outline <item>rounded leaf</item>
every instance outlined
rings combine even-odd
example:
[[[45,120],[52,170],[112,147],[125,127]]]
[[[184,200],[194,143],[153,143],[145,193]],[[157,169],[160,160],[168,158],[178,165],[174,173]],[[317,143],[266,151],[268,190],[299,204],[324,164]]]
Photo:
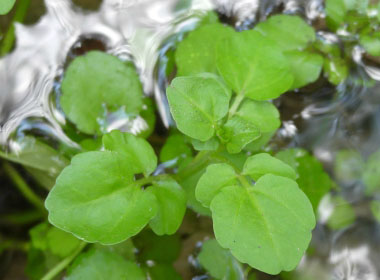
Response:
[[[171,112],[179,130],[185,134],[191,137],[202,141],[206,141],[212,137],[215,133],[215,129],[217,126],[217,121],[223,118],[227,113],[229,108],[230,92],[220,80],[214,75],[204,73],[204,74],[195,76],[179,77],[175,79],[167,89],[167,95]]]
[[[283,270],[288,271],[293,270],[298,264],[306,250],[311,239],[311,232],[315,225],[315,219],[312,207],[305,194],[301,191],[293,180],[279,176],[268,174],[259,179],[254,187],[231,186],[223,188],[211,203],[211,208],[215,235],[218,242],[225,248],[229,248],[234,256],[240,261],[269,274],[278,274]]]
[[[261,153],[253,156],[248,157],[244,165],[243,172],[244,175],[249,175],[253,179],[257,181],[259,178],[266,174],[272,174],[276,175],[290,178],[295,180],[297,177],[295,170],[290,166],[282,161],[266,153]]]
[[[141,231],[150,220],[155,216],[157,209],[157,203],[154,195],[143,190],[138,186],[134,185],[131,163],[127,161],[123,154],[106,151],[104,152],[89,152],[80,154],[74,157],[70,166],[64,169],[58,178],[56,184],[47,197],[45,205],[49,212],[49,221],[57,227],[71,233],[88,242],[99,242],[103,244],[114,244],[125,240]]]
[[[115,130],[103,136],[103,144],[105,149],[110,151],[114,151],[123,154],[127,156],[130,162],[133,162],[132,169],[133,167],[133,174],[142,173],[146,176],[150,175],[157,167],[157,158],[155,153],[151,145],[146,140],[129,133],[123,133],[117,130]]]
[[[153,231],[158,235],[168,234],[172,234],[176,232],[181,224],[186,210],[186,194],[184,190],[178,185],[176,181],[172,180],[165,180],[163,181],[159,181],[153,184],[153,186],[149,187],[147,191],[152,193],[156,198],[158,207],[156,216],[151,220],[149,224]]]
[[[275,43],[254,30],[250,30],[231,34],[228,38],[221,41],[217,48],[217,63],[218,71],[226,82],[228,86],[232,88],[235,93],[240,94],[244,94],[245,96],[255,100],[267,100],[276,98],[289,89],[293,82],[293,79],[288,62],[281,50]]]
[[[69,65],[62,83],[62,94],[60,102],[63,110],[67,116],[82,132],[90,134],[101,133],[99,119],[104,118],[108,111],[115,111],[123,107],[127,114],[137,114],[141,110],[143,103],[143,93],[141,83],[134,67],[131,63],[124,63],[114,56],[104,53],[96,51],[92,51],[83,56],[79,56]]]

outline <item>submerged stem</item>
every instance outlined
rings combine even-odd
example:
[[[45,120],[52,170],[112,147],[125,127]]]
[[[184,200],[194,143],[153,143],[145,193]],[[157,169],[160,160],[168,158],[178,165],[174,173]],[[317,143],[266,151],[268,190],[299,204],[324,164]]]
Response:
[[[27,200],[45,215],[46,215],[46,209],[45,209],[43,200],[38,196],[36,195],[25,181],[14,167],[10,164],[4,161],[3,166],[3,167],[6,172],[11,180],[12,180],[14,184]]]

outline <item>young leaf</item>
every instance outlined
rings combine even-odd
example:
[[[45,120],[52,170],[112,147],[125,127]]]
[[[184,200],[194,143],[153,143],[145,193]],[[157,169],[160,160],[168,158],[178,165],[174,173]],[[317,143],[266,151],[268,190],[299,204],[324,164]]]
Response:
[[[202,26],[195,30],[190,32],[190,34],[182,41],[179,44],[175,54],[175,58],[178,69],[178,73],[177,76],[185,76],[197,74],[205,72],[213,73],[217,73],[215,58],[215,49],[220,40],[235,32],[232,28],[223,25],[219,23],[207,25]]]
[[[49,212],[49,220],[52,224],[81,238],[88,242],[99,242],[103,244],[114,244],[123,241],[136,234],[155,216],[157,209],[157,201],[153,194],[143,190],[133,182],[133,170],[132,165],[123,154],[106,151],[104,152],[89,152],[80,154],[74,157],[70,166],[64,169],[58,178],[56,184],[46,199],[45,205]]]
[[[236,115],[243,119],[250,122],[256,126],[263,133],[273,132],[279,128],[281,124],[280,115],[276,107],[271,103],[267,101],[256,101],[247,99],[243,101],[238,110],[235,114]]]
[[[156,197],[158,205],[157,215],[151,220],[149,224],[153,231],[158,235],[168,234],[172,234],[176,232],[181,224],[186,210],[186,194],[184,190],[178,185],[176,181],[172,180],[167,180],[154,183],[153,186],[149,187],[147,191],[152,193]]]
[[[216,53],[217,55],[217,63],[218,71],[226,82],[233,90],[236,94],[244,94],[245,96],[255,100],[267,100],[276,98],[289,89],[293,82],[293,77],[287,60],[278,46],[257,31],[250,30],[232,34],[226,39],[221,41],[218,45]]]
[[[8,13],[13,7],[16,1],[17,0],[1,0],[0,3],[0,15],[4,15]]]
[[[319,78],[324,62],[322,55],[312,53],[310,52],[294,50],[295,51],[289,51],[284,54],[288,58],[291,68],[291,70],[294,76],[294,80],[293,84],[291,88],[294,89],[300,88],[309,84],[315,81]]]
[[[244,279],[244,275],[243,271],[242,266],[231,254],[228,250],[224,249],[220,246],[216,240],[212,239],[204,242],[202,246],[202,249],[198,257],[199,262],[202,266],[210,275],[216,279],[224,280],[235,280]]]
[[[213,137],[205,142],[204,142],[194,139],[191,141],[195,150],[200,151],[214,151],[218,149],[220,143],[217,137]]]
[[[219,192],[222,188],[227,186],[236,185],[237,181],[236,176],[237,176],[234,170],[230,165],[223,163],[219,164],[213,164],[208,166],[205,172],[199,180],[196,187],[195,193],[196,199],[204,205],[204,206],[209,207],[212,200]]]
[[[256,181],[261,177],[267,174],[271,174],[286,177],[295,180],[297,177],[295,170],[290,166],[282,161],[266,153],[261,153],[253,156],[249,156],[245,163],[243,170],[243,175],[248,175]]]
[[[140,267],[133,263],[125,260],[117,254],[109,251],[97,249],[99,250],[93,249],[85,253],[82,253],[74,262],[69,269],[67,277],[64,279],[71,280],[81,280],[85,279],[98,280],[102,280],[106,279],[111,280],[118,280],[122,279],[129,280],[145,280],[146,278]]]
[[[293,167],[296,171],[298,175],[297,182],[302,191],[306,194],[314,208],[315,212],[316,212],[320,201],[325,194],[330,190],[332,186],[332,182],[328,174],[324,171],[323,166],[316,158],[309,154],[305,150],[299,149],[289,149],[276,154],[276,157]]]
[[[306,47],[309,43],[314,41],[316,37],[314,29],[310,26],[301,18],[297,16],[287,15],[276,15],[271,17],[267,20],[260,23],[254,29],[258,31],[263,35],[269,38],[278,44],[283,51],[296,50],[300,50]]]
[[[149,143],[144,139],[137,137],[132,134],[128,133],[123,133],[117,130],[115,130],[103,136],[103,144],[105,149],[110,151],[114,151],[122,154],[126,156],[133,164],[132,166],[134,174],[142,173],[146,176],[150,175],[157,167],[157,158],[155,153],[153,149]]]
[[[190,137],[203,141],[209,140],[215,133],[215,129],[218,125],[218,121],[224,117],[228,112],[230,96],[230,92],[216,76],[207,73],[200,75],[175,78],[167,90],[167,95],[171,112],[179,130]]]
[[[258,127],[251,122],[237,115],[235,115],[226,122],[221,131],[222,135],[222,141],[228,142],[226,143],[226,147],[229,153],[238,153],[248,144],[253,141],[257,139],[262,135]]]
[[[215,237],[222,247],[230,249],[232,253],[238,260],[266,273],[277,274],[283,270],[288,271],[292,270],[296,267],[308,246],[311,239],[311,232],[315,225],[315,219],[312,207],[308,199],[293,180],[279,176],[268,174],[258,180],[254,187],[231,186],[222,189],[211,202],[211,207]]]
[[[143,104],[143,95],[141,83],[134,67],[131,63],[124,63],[117,58],[101,52],[96,51],[92,51],[83,56],[78,57],[69,65],[62,83],[62,93],[61,102],[62,108],[69,120],[76,124],[77,128],[83,132],[89,134],[102,133],[98,119],[103,118],[108,111],[115,111],[123,107],[128,114],[136,114],[140,112]]]

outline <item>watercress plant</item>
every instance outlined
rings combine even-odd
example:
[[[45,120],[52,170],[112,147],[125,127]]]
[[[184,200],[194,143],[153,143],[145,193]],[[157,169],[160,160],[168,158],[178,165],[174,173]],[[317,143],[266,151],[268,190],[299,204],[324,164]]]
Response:
[[[55,176],[60,172],[45,202],[49,221],[55,228],[44,223],[31,231],[33,243],[30,253],[31,262],[43,257],[45,273],[30,271],[34,278],[47,280],[55,277],[75,259],[67,271],[67,279],[146,279],[146,274],[153,279],[179,279],[172,266],[177,254],[168,261],[157,257],[153,249],[143,261],[155,260],[156,266],[137,266],[133,251],[134,245],[143,252],[146,241],[139,243],[139,238],[148,234],[150,239],[161,238],[159,242],[165,242],[179,230],[188,208],[212,220],[215,238],[204,243],[198,261],[215,279],[242,279],[244,265],[269,274],[292,270],[298,265],[308,246],[316,223],[314,213],[322,196],[331,188],[331,182],[318,160],[300,148],[274,152],[267,144],[281,125],[280,114],[272,100],[291,90],[302,87],[317,80],[322,72],[324,57],[314,46],[316,39],[314,29],[297,16],[279,15],[257,25],[255,29],[239,32],[220,23],[203,22],[180,42],[174,55],[177,74],[166,90],[170,110],[177,127],[160,147],[152,146],[148,141],[127,130],[123,132],[108,126],[107,120],[111,114],[121,114],[132,120],[139,118],[149,125],[153,123],[144,111],[146,102],[136,69],[131,62],[123,62],[108,54],[94,51],[75,59],[66,70],[62,84],[61,108],[81,143],[80,151],[73,151],[70,165],[66,157],[54,165],[34,165],[26,149],[20,158],[7,157],[41,172],[56,165]],[[54,254],[53,266],[44,263]],[[41,232],[47,236],[47,241],[41,240]],[[171,246],[157,250],[160,254]],[[55,246],[60,242],[65,242],[66,246]],[[155,155],[160,148],[159,158]]]

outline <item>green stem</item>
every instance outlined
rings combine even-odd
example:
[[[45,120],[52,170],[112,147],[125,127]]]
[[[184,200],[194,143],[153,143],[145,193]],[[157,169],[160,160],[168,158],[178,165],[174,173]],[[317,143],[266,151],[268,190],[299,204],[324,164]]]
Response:
[[[70,264],[80,252],[84,249],[87,244],[88,243],[82,242],[78,248],[70,255],[64,259],[44,275],[41,280],[50,280],[54,278]]]
[[[22,225],[34,223],[41,220],[45,218],[45,214],[43,214],[38,210],[28,210],[30,211],[20,213],[16,213],[0,216],[0,223],[14,224],[18,225]]]
[[[247,178],[242,175],[240,175],[237,177],[238,179],[245,188],[250,188],[252,187],[251,183],[247,180]]]
[[[197,155],[189,165],[185,167],[182,171],[178,173],[173,176],[177,181],[181,181],[196,173],[205,168],[205,166],[208,163],[211,152],[207,151],[202,151],[197,154]]]
[[[12,48],[15,40],[15,27],[14,23],[17,22],[23,22],[24,19],[26,15],[30,2],[30,0],[22,0],[20,1],[16,1],[18,2],[14,16],[12,20],[11,25],[8,29],[4,37],[0,51],[0,56],[6,55]]]
[[[11,180],[12,180],[14,184],[27,200],[45,215],[46,215],[46,210],[44,206],[44,204],[40,197],[37,196],[31,189],[21,176],[13,166],[6,162],[3,162],[3,167],[6,172]]]
[[[229,119],[235,114],[239,107],[242,101],[244,100],[245,96],[244,92],[240,92],[236,97],[229,111],[228,117]]]

